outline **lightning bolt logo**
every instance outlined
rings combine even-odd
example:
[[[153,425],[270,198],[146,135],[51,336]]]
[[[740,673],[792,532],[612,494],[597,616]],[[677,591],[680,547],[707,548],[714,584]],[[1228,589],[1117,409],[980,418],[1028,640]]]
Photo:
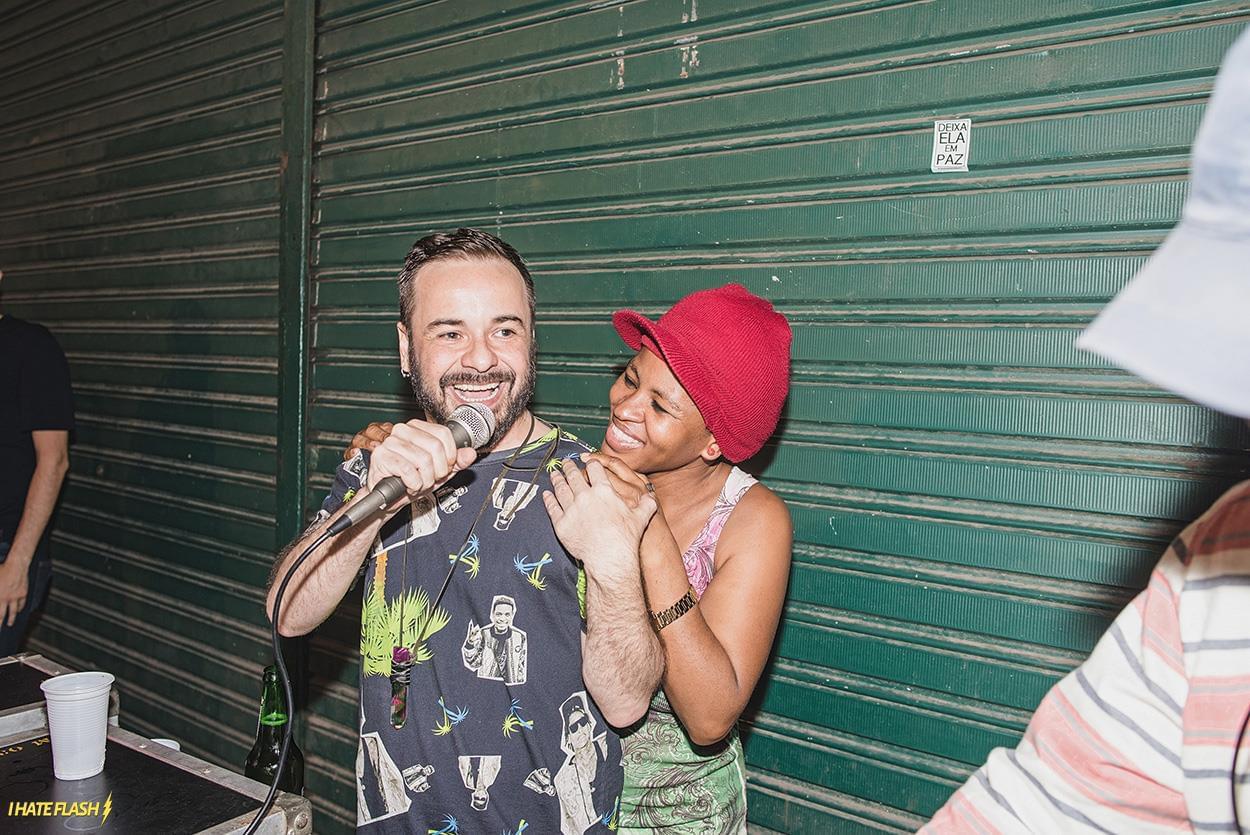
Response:
[[[103,814],[100,823],[101,827],[103,826],[108,817],[111,812],[111,791],[105,801],[103,808]]]

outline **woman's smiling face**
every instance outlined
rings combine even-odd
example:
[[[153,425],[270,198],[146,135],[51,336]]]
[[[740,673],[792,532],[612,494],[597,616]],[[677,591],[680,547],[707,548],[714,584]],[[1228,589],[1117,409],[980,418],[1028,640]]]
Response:
[[[605,451],[621,459],[635,471],[646,474],[676,469],[700,457],[714,461],[719,452],[700,412],[666,363],[646,347],[642,347],[613,384],[609,393],[611,415],[604,442]]]

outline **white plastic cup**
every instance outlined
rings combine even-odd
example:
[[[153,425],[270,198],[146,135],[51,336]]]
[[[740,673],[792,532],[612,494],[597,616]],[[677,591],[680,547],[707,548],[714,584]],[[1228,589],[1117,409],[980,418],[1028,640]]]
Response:
[[[167,747],[177,751],[181,750],[179,742],[175,740],[166,738],[153,738],[152,742],[157,743],[165,747]]]
[[[104,766],[107,731],[109,695],[115,676],[104,672],[80,672],[53,677],[40,684],[45,697],[52,748],[54,774],[58,780],[78,780],[92,777],[100,773]]]

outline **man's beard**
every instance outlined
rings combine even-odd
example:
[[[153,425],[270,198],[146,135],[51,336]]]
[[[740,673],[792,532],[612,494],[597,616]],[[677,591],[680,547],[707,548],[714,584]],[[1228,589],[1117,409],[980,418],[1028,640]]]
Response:
[[[496,420],[496,428],[483,449],[493,449],[527,408],[533,393],[536,381],[536,346],[532,343],[526,376],[518,383],[515,373],[502,370],[487,374],[475,374],[468,372],[448,372],[440,379],[437,391],[431,392],[426,388],[414,347],[410,342],[408,353],[411,391],[418,407],[424,411],[437,423],[445,425],[451,414],[447,406],[444,393],[447,387],[458,385],[492,385],[497,383],[510,388],[512,394],[502,402],[503,412],[492,411]]]

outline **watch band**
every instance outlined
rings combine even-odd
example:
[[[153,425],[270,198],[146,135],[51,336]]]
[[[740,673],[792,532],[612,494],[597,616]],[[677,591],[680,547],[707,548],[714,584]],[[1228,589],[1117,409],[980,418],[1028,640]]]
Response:
[[[686,594],[670,607],[660,612],[650,612],[654,627],[657,632],[674,622],[693,608],[698,603],[698,598],[692,586],[687,589]]]

